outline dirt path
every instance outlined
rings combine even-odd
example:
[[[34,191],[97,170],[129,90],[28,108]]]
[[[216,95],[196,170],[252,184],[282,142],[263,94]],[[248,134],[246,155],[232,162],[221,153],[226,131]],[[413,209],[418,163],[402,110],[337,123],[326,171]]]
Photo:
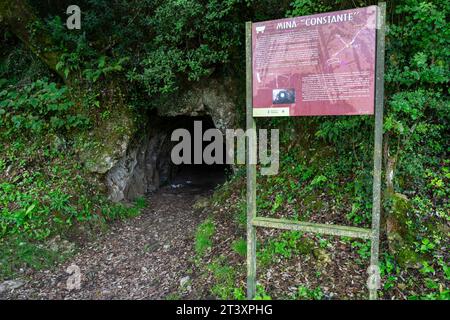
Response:
[[[8,293],[4,298],[11,299],[150,299],[187,298],[199,298],[204,294],[191,287],[201,288],[194,283],[199,274],[193,263],[194,251],[194,236],[196,227],[206,217],[192,209],[195,201],[210,194],[210,189],[186,186],[178,188],[165,187],[149,197],[149,206],[139,217],[115,223],[106,234],[101,236],[95,241],[84,245],[75,256],[52,270],[33,272],[29,275],[25,285]],[[67,290],[68,275],[65,271],[69,265],[77,265],[81,273],[81,289]]]

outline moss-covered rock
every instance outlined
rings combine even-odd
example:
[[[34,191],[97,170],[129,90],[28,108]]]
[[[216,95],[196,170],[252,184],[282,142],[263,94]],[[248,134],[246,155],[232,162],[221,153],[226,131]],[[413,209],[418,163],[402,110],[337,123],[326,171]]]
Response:
[[[411,210],[411,204],[409,199],[405,195],[398,193],[394,193],[390,199],[392,202],[391,210],[386,219],[386,226],[387,238],[390,252],[394,255],[397,261],[404,267],[416,267],[426,258],[414,251],[414,243],[415,239],[414,230],[408,227],[409,223],[408,222],[409,219],[408,214]]]
[[[92,131],[79,137],[79,143],[81,146],[80,153],[80,157],[88,171],[95,173],[103,174],[107,172],[116,164],[119,159],[125,155],[131,139],[134,133],[134,124],[131,118],[125,114],[120,117],[118,116],[104,122],[101,126],[96,128]]]
[[[316,265],[319,268],[317,269],[322,269],[324,268],[332,261],[331,258],[330,254],[326,251],[326,249],[318,247],[319,248],[316,248],[312,251],[313,255],[316,259],[317,262]]]
[[[81,132],[77,139],[77,143],[80,154],[80,158],[89,172],[104,174],[110,170],[126,153],[132,140],[137,132],[137,118],[134,110],[128,103],[127,88],[117,79],[108,79],[96,85],[93,89],[94,92],[99,92],[99,108],[95,110],[90,116],[95,122],[94,127],[88,132]],[[89,92],[90,88],[80,88],[81,94]]]

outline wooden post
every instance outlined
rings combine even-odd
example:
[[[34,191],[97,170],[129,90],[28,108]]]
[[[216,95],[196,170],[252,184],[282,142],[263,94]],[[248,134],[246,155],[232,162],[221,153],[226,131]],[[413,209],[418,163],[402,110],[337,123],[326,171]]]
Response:
[[[247,176],[247,299],[254,299],[256,288],[256,229],[253,224],[253,220],[256,216],[256,163],[251,163],[250,159],[256,159],[256,139],[250,139],[251,134],[247,134],[247,152],[246,156]],[[252,23],[247,21],[246,26],[246,123],[247,133],[249,133],[248,129],[256,131],[256,125],[253,117],[252,68]]]
[[[374,146],[374,159],[373,182],[373,197],[372,220],[371,255],[369,274],[369,282],[376,283],[376,286],[369,286],[369,298],[373,300],[377,299],[377,291],[379,284],[379,245],[380,223],[381,191],[382,155],[383,120],[384,98],[384,78],[385,56],[385,29],[386,3],[382,2],[378,4],[377,23],[376,67],[376,76],[375,111],[375,123]],[[370,277],[375,277],[371,281]]]

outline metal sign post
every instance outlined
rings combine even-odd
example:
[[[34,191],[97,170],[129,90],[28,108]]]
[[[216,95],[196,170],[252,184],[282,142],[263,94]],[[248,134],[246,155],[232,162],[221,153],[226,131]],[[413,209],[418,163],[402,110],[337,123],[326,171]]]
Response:
[[[384,78],[385,56],[385,35],[386,3],[379,3],[378,9],[377,26],[376,84],[375,103],[375,123],[374,146],[374,159],[373,182],[373,196],[371,248],[371,266],[373,266],[375,274],[369,274],[369,283],[372,277],[377,277],[374,280],[378,282],[377,286],[379,286],[379,247],[381,197],[381,183],[382,161],[382,149],[384,98]],[[377,288],[369,288],[370,299],[374,300],[377,299]]]
[[[385,27],[386,3],[379,3],[377,8],[376,49],[375,109],[374,161],[373,182],[373,196],[372,225],[371,229],[347,226],[314,223],[261,217],[257,217],[256,198],[256,165],[248,161],[252,157],[256,158],[256,142],[247,137],[247,298],[253,300],[256,290],[256,227],[263,227],[306,232],[344,237],[350,237],[371,240],[371,253],[368,284],[370,299],[377,299],[377,292],[380,284],[378,263],[379,255],[379,240],[381,196],[382,146],[383,123],[384,88]],[[252,50],[253,46],[252,37],[252,23],[247,21],[246,26],[246,121],[247,129],[257,130],[254,118],[253,93],[253,71]]]
[[[257,146],[255,144],[256,140],[250,139],[247,135],[247,152],[246,156],[247,162],[247,269],[247,295],[250,299],[255,296],[256,286],[256,229],[254,225],[254,218],[256,218],[256,164],[252,164],[249,160],[251,158],[251,154],[255,155]],[[252,78],[252,23],[247,21],[246,26],[246,128],[256,130],[256,124],[253,117]]]

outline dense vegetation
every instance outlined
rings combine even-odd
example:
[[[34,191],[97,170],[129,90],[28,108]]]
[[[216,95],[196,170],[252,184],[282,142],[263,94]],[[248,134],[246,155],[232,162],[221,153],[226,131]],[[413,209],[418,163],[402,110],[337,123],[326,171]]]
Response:
[[[88,172],[90,164],[85,155],[102,147],[96,139],[110,122],[115,126],[112,136],[131,135],[146,122],[148,109],[177,107],[169,102],[200,79],[231,77],[242,84],[244,73],[243,22],[294,16],[375,4],[371,1],[325,0],[262,0],[160,0],[126,1],[81,0],[77,3],[83,10],[82,29],[69,31],[65,27],[65,9],[71,1],[16,1],[36,14],[23,20],[28,24],[19,29],[6,4],[0,4],[0,217],[0,278],[7,277],[23,264],[40,267],[55,254],[43,244],[58,234],[70,239],[102,226],[104,221],[136,215],[144,204],[142,198],[132,207],[110,203],[106,198],[100,175]],[[396,288],[402,288],[406,297],[449,298],[448,284],[450,273],[448,268],[450,171],[449,166],[449,30],[447,23],[450,4],[443,0],[388,0],[388,14],[384,143],[384,169],[383,226],[383,278],[387,296]],[[282,142],[280,175],[267,178],[259,177],[258,204],[261,214],[301,219],[326,220],[361,226],[370,224],[373,119],[369,117],[325,117],[302,119],[264,120],[257,125],[280,128]],[[298,252],[308,253],[315,244],[298,241],[303,235],[287,233],[259,248],[262,259],[269,265],[274,257],[289,259]],[[223,256],[207,267],[218,278],[213,293],[222,298],[243,298],[242,286],[234,277],[233,264]],[[220,206],[231,199],[230,212],[235,217],[237,234],[243,236],[241,224],[245,207],[242,177],[239,173],[228,183],[240,187],[236,198],[227,198],[229,185],[218,191],[213,203]],[[217,243],[212,240],[215,231],[213,215],[198,229],[197,246],[200,256]],[[321,298],[321,288],[300,287],[295,298]],[[368,243],[350,242],[361,254],[362,264],[367,262]],[[245,252],[245,243],[237,236],[231,247],[242,256]],[[130,127],[118,120],[123,114],[130,115],[135,123]],[[269,297],[263,287],[259,287],[259,298]],[[240,100],[236,111],[243,115],[243,104]]]

